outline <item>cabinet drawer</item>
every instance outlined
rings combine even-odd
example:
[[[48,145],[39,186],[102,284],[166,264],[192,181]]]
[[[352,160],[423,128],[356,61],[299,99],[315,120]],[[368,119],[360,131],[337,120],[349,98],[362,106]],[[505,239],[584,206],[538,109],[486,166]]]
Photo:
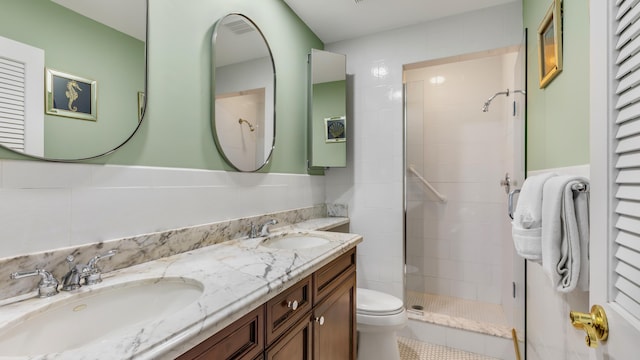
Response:
[[[311,276],[309,276],[267,302],[266,307],[266,342],[269,344],[279,337],[284,332],[291,327],[303,316],[311,309],[312,304],[311,297],[312,293],[311,280]]]
[[[355,272],[356,264],[356,250],[354,248],[314,273],[313,278],[314,287],[313,300],[314,305],[318,303],[323,299],[345,280],[351,273]]]
[[[264,305],[256,309],[193,348],[176,359],[181,360],[189,360],[193,359],[202,360],[250,360],[258,358],[264,349]]]

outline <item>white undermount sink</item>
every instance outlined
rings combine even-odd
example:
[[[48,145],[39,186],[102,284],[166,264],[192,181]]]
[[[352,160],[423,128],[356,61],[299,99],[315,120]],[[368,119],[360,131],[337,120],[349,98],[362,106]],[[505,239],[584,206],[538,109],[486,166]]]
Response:
[[[328,239],[318,236],[305,233],[289,233],[291,234],[274,235],[267,238],[262,242],[262,246],[279,249],[302,249],[315,247],[324,245],[330,242]]]
[[[43,310],[34,311],[23,316],[13,323],[0,329],[0,356],[31,356],[44,354],[57,353],[77,348],[102,339],[125,328],[137,325],[134,331],[138,331],[145,323],[160,319],[185,307],[198,299],[204,290],[202,284],[196,281],[177,278],[164,278],[129,282],[79,294],[57,302],[55,298],[47,299],[34,299],[29,301],[53,301],[52,305]]]

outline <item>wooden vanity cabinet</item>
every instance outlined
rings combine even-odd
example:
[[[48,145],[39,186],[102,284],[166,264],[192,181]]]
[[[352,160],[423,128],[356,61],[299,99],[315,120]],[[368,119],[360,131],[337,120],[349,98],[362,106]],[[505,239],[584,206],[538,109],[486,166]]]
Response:
[[[356,283],[355,248],[354,248],[276,296],[262,306],[243,317],[179,357],[179,360],[197,359],[202,360],[341,360],[356,360]]]

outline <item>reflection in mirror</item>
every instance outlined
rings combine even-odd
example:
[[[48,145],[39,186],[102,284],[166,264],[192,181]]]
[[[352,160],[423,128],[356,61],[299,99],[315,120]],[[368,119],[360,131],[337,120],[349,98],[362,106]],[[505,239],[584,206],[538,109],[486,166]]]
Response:
[[[268,163],[271,156],[275,139],[275,68],[268,44],[258,27],[246,16],[239,14],[230,14],[216,22],[212,38],[213,60],[213,72],[212,79],[215,91],[212,122],[216,144],[224,159],[237,170],[249,172],[258,170]]]
[[[67,161],[91,158],[109,153],[124,144],[135,132],[141,122],[144,106],[146,64],[145,53],[147,0],[44,0],[12,1],[2,0],[0,15],[0,145],[11,150],[31,156],[52,160]]]
[[[309,168],[346,167],[346,148],[347,130],[346,107],[346,56],[321,50],[312,49],[309,59],[309,73],[310,77],[309,86]]]

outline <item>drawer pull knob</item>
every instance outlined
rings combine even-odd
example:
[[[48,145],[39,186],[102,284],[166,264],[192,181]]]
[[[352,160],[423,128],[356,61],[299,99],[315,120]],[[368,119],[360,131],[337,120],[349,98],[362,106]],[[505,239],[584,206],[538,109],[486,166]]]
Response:
[[[298,309],[299,304],[297,300],[293,300],[295,301],[290,301],[287,303],[287,307],[292,309],[294,311]]]
[[[317,317],[315,318],[315,322],[319,323],[320,326],[324,325],[325,321],[324,316],[320,316],[319,318]]]

